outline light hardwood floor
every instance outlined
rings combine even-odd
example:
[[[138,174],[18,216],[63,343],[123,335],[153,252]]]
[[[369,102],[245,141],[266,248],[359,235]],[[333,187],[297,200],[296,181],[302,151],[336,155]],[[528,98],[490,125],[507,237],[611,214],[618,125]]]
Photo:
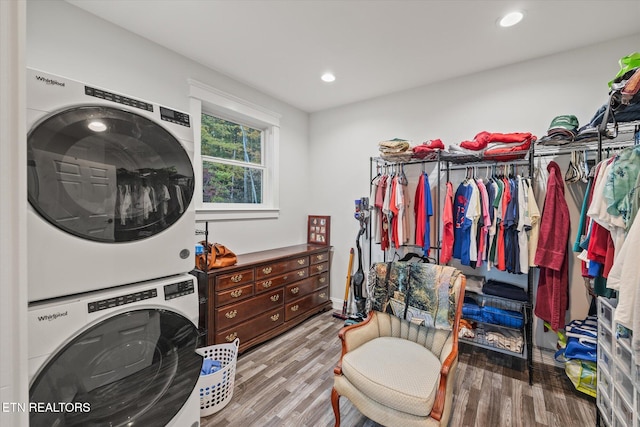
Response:
[[[243,354],[238,357],[235,391],[230,403],[217,413],[201,420],[203,427],[236,426],[240,427],[259,426],[321,427],[334,425],[334,417],[330,402],[330,392],[333,382],[333,368],[340,356],[340,344],[337,333],[343,324],[342,320],[333,317],[330,311],[315,316],[294,329]],[[594,399],[576,391],[562,369],[552,365],[553,358],[550,352],[534,349],[534,384],[530,387],[525,360],[465,345],[461,351],[450,427],[539,426],[586,427],[595,425],[596,412]],[[340,398],[342,427],[378,427],[378,424],[362,416],[346,398]]]

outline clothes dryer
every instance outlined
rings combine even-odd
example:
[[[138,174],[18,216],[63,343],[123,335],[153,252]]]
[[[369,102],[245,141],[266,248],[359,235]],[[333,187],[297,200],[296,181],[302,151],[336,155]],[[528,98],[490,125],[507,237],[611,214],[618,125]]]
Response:
[[[193,203],[194,177],[192,162],[194,134],[189,114],[88,84],[28,68],[27,72],[28,172],[28,192],[29,202],[27,224],[29,259],[28,299],[33,302],[188,272],[194,265],[195,208]]]
[[[198,308],[197,285],[193,276],[186,274],[177,276],[32,304],[28,308],[29,356],[29,413],[31,426],[152,426],[197,427],[199,423],[199,391],[196,387],[202,364],[202,357],[195,352],[198,341]]]

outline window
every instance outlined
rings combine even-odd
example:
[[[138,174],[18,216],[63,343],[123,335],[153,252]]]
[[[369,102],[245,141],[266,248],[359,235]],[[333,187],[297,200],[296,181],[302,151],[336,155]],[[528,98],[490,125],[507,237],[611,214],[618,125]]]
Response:
[[[262,131],[215,117],[206,113],[201,113],[201,151],[203,174],[203,203],[246,203],[261,204],[263,199],[262,188],[264,169],[262,162]]]
[[[191,89],[191,110],[197,135],[194,150],[194,169],[196,169],[196,208],[198,220],[261,218],[272,218],[278,216],[278,175],[279,115],[196,81],[190,81]]]

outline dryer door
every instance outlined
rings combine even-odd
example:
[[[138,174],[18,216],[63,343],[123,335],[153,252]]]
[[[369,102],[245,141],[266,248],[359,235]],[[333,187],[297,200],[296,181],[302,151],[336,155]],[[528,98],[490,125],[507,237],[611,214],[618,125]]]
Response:
[[[186,210],[192,199],[194,188],[194,174],[191,162],[181,143],[162,126],[138,114],[117,108],[101,106],[84,106],[65,110],[50,116],[36,125],[28,135],[28,193],[30,203],[42,217],[60,229],[82,238],[102,242],[127,242],[147,238],[163,231],[177,221]]]
[[[178,413],[190,396],[199,378],[203,359],[195,352],[198,336],[197,329],[189,320],[174,312],[158,309],[147,309],[131,311],[111,317],[86,330],[67,344],[49,360],[34,378],[30,388],[30,401],[38,410],[30,411],[30,426],[164,426]]]

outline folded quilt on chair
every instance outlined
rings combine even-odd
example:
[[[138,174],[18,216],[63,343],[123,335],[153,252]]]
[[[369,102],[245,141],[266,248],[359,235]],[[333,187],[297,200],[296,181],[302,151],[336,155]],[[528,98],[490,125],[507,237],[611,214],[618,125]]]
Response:
[[[452,267],[433,264],[403,262],[399,261],[388,263],[376,263],[372,265],[369,273],[367,309],[390,313],[415,323],[438,329],[452,330],[455,311],[455,305],[454,284],[460,272]]]

